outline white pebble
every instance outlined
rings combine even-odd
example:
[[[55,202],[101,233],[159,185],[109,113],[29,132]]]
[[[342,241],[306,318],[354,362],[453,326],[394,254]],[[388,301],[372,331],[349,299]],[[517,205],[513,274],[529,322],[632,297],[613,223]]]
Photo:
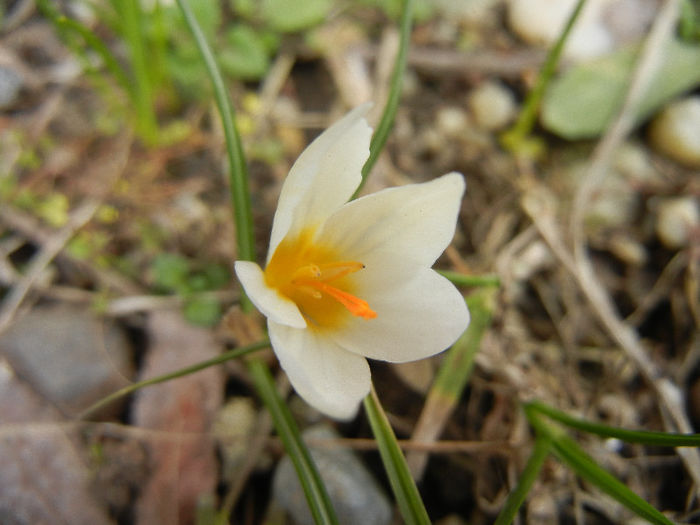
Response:
[[[517,35],[530,44],[549,46],[555,42],[563,31],[567,21],[574,9],[577,0],[509,0],[508,5],[508,24]],[[565,57],[576,60],[583,60],[599,56],[612,50],[614,42],[612,36],[604,24],[602,12],[609,0],[589,0],[585,6],[570,34],[563,53]]]
[[[682,99],[672,103],[662,110],[654,119],[650,128],[650,137],[652,144],[657,150],[680,163],[692,167],[700,167],[700,95]]]
[[[700,230],[700,211],[697,203],[693,197],[688,196],[663,199],[658,205],[657,214],[656,232],[659,238],[667,247],[674,249],[683,247],[689,244],[693,230]]]
[[[466,114],[462,109],[452,106],[448,106],[439,109],[436,115],[436,124],[439,131],[449,137],[454,137],[462,134],[467,129],[468,121]]]
[[[477,125],[486,130],[497,130],[502,129],[506,126],[514,119],[516,112],[516,104],[512,92],[500,84],[490,82],[486,82],[477,87],[470,93],[468,104]]]

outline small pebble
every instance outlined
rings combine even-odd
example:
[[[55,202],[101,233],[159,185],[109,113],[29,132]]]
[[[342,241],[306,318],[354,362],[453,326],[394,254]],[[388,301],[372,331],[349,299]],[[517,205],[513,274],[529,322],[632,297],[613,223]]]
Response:
[[[650,129],[650,137],[652,145],[660,152],[672,159],[689,167],[700,167],[700,96],[692,96],[673,102],[662,110],[653,120]]]
[[[508,5],[508,23],[511,29],[521,38],[531,44],[548,46],[554,43],[559,37],[576,4],[576,0],[509,0]],[[576,60],[583,60],[599,56],[612,50],[614,42],[612,36],[603,23],[601,12],[608,0],[589,0],[585,6],[569,36],[563,52],[565,57]]]
[[[436,116],[436,126],[440,132],[449,137],[455,137],[461,135],[466,129],[468,125],[468,121],[467,116],[463,110],[457,107],[448,106],[438,109]]]
[[[468,102],[470,110],[477,125],[486,130],[497,130],[502,129],[508,125],[515,117],[516,111],[516,105],[514,97],[511,91],[500,84],[491,82],[485,82],[470,92]]]
[[[658,204],[656,229],[657,235],[663,244],[672,249],[678,249],[689,245],[693,232],[700,230],[700,212],[696,200],[690,196],[666,198]]]
[[[68,415],[74,415],[106,395],[126,385],[133,371],[130,346],[122,329],[110,321],[101,319],[88,310],[61,306],[37,307],[10,326],[0,338],[0,355],[4,355],[17,373],[37,391]],[[114,404],[106,409],[115,409]]]
[[[649,152],[647,147],[637,142],[625,142],[618,150],[615,156],[614,166],[615,170],[625,177],[633,185],[662,184],[663,180],[651,161]]]
[[[647,261],[647,254],[645,246],[627,234],[620,233],[611,237],[608,246],[612,254],[625,263],[632,266],[640,267]]]
[[[235,397],[218,410],[214,424],[214,433],[217,439],[223,457],[224,477],[229,480],[233,479],[248,457],[249,440],[255,430],[256,420],[256,410],[252,399],[248,397]]]
[[[22,79],[18,73],[11,69],[0,65],[0,109],[4,109],[13,105],[17,99],[20,91],[23,85]]]

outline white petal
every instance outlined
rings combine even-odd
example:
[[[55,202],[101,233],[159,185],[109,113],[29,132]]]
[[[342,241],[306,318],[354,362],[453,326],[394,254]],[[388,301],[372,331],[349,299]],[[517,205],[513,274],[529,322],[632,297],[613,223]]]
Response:
[[[297,328],[306,328],[306,322],[295,303],[280,294],[274,289],[269,287],[265,282],[263,270],[255,263],[247,261],[236,261],[234,265],[236,274],[250,300],[266,317],[278,323]]]
[[[293,387],[301,397],[318,410],[336,419],[347,420],[355,416],[360,403],[370,390],[370,371],[367,362],[363,357],[346,351],[328,339],[311,330],[299,330],[268,321],[268,330],[272,346]]]
[[[369,144],[372,132],[364,117],[370,108],[371,104],[363,104],[349,113],[317,137],[302,153],[292,167],[282,188],[272,228],[268,260],[281,240],[291,231],[297,231],[309,226],[318,226],[331,214],[344,204],[352,195],[361,181],[361,170],[369,154]]]
[[[358,280],[358,295],[369,302],[370,306],[376,311],[377,317],[371,320],[355,319],[332,333],[333,340],[347,350],[368,357],[393,362],[407,362],[431,356],[444,350],[457,340],[469,324],[469,313],[463,297],[453,284],[433,270],[418,266],[409,273],[402,270],[399,277],[389,268]],[[391,286],[386,286],[381,282],[384,277],[386,281],[392,281]]]
[[[465,187],[463,175],[456,173],[451,173],[429,182],[387,189],[348,203],[329,218],[319,236],[319,242],[330,245],[349,259],[359,261],[368,266],[375,263],[382,264],[386,257],[430,267],[448,245],[453,237]]]

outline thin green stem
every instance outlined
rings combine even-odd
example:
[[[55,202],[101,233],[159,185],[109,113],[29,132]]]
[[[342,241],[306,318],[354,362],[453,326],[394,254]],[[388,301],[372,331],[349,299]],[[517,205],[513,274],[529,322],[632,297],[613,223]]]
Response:
[[[251,359],[247,364],[258,393],[263,401],[273,420],[275,427],[294,466],[306,497],[312,515],[316,524],[337,524],[337,519],[324,485],[316,468],[309,452],[302,439],[301,434],[287,406],[279,395],[273,378],[266,364],[259,359]]]
[[[134,89],[134,103],[137,115],[137,124],[139,135],[150,145],[156,144],[158,140],[158,128],[154,108],[154,91],[152,83],[152,78],[146,55],[146,49],[142,27],[142,17],[141,8],[138,0],[120,0],[118,3],[124,37],[128,45],[131,65],[135,84]]]
[[[570,438],[562,428],[544,420],[544,415],[530,404],[524,406],[525,415],[539,436],[543,436],[551,441],[551,450],[557,458],[581,478],[592,484],[641,517],[652,523],[659,525],[671,525],[671,521],[651,505],[631,490],[623,483],[599,465],[581,449],[579,445]]]
[[[623,483],[601,467],[576,444],[573,440],[566,436],[562,436],[552,441],[552,448],[555,455],[565,464],[569,466],[578,476],[592,484],[652,524],[663,525],[673,525],[670,520],[646,501],[631,490]]]
[[[142,388],[164,382],[197,372],[203,369],[220,364],[229,360],[239,358],[245,355],[269,346],[269,340],[264,340],[253,344],[231,350],[211,359],[177,370],[173,372],[137,382],[121,389],[107,396],[95,403],[79,414],[78,419],[85,419],[92,414],[116,400]]]
[[[238,256],[240,260],[255,261],[255,248],[253,232],[253,224],[248,183],[248,173],[240,136],[235,125],[233,109],[230,104],[224,82],[213,54],[200,27],[189,6],[187,0],[177,0],[186,22],[194,37],[205,65],[214,89],[214,93],[224,132],[229,164],[229,179],[231,195],[231,204],[233,211],[236,229]],[[242,300],[242,306],[245,311],[250,311],[252,306],[244,293]]]
[[[388,477],[395,497],[404,521],[408,525],[429,525],[430,521],[426,510],[415,483],[412,477],[404,456],[399,446],[394,433],[373,387],[364,400],[364,407],[377,443],[384,467]]]
[[[500,286],[500,277],[494,274],[478,275],[469,275],[447,270],[436,270],[442,275],[452,282],[454,284],[460,286],[478,287],[487,286]]]
[[[495,525],[508,525],[513,522],[520,508],[525,501],[551,450],[551,440],[548,436],[542,435],[538,435],[535,441],[534,448],[522,473],[516,487],[509,495],[505,503],[494,524]]]
[[[60,13],[54,4],[48,0],[37,0],[37,5],[43,14],[50,19],[65,42],[77,56],[84,58],[85,46],[94,50],[102,59],[106,68],[110,71],[117,81],[128,94],[131,99],[135,98],[133,85],[123,68],[103,41],[86,26]],[[79,36],[82,40],[82,45],[72,38],[72,33]],[[90,66],[85,59],[86,67]]]
[[[403,9],[400,25],[400,39],[399,46],[390,83],[390,88],[386,104],[381,118],[371,140],[369,157],[362,169],[362,179],[353,197],[357,197],[365,183],[385,144],[393,124],[400,100],[402,83],[406,65],[412,25],[413,0],[404,0]]]
[[[543,95],[555,71],[569,35],[587,0],[578,0],[576,5],[555,45],[551,48],[537,78],[534,86],[527,96],[522,109],[514,126],[502,135],[501,142],[506,148],[512,151],[520,151],[527,154],[535,154],[537,147],[532,141],[526,139],[531,133],[537,117]]]
[[[583,419],[575,418],[565,413],[538,401],[527,403],[526,410],[535,411],[569,427],[607,438],[615,438],[628,443],[636,443],[648,445],[676,447],[700,447],[700,434],[677,434],[661,432],[639,431],[618,428],[602,424],[590,422]]]
[[[466,330],[447,352],[435,379],[432,389],[444,399],[449,399],[455,403],[460,399],[471,375],[474,365],[474,360],[480,348],[482,337],[491,324],[493,309],[493,297],[494,293],[493,289],[481,290],[468,296],[466,300],[471,317],[469,325]]]

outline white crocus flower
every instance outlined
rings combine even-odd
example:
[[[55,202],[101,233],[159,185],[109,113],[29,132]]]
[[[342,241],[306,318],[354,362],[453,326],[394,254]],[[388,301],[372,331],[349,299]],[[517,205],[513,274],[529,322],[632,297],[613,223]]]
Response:
[[[361,169],[368,156],[371,130],[364,118],[369,106],[363,104],[325,131],[298,157],[283,186],[273,224],[266,270],[251,261],[236,261],[235,271],[250,299],[267,318],[271,344],[294,388],[308,403],[333,418],[348,419],[355,415],[360,402],[370,389],[370,370],[365,357],[393,362],[406,362],[431,356],[450,346],[468,326],[469,314],[462,296],[449,281],[430,268],[452,239],[465,186],[462,174],[452,173],[427,183],[391,188],[348,202],[361,181]]]

